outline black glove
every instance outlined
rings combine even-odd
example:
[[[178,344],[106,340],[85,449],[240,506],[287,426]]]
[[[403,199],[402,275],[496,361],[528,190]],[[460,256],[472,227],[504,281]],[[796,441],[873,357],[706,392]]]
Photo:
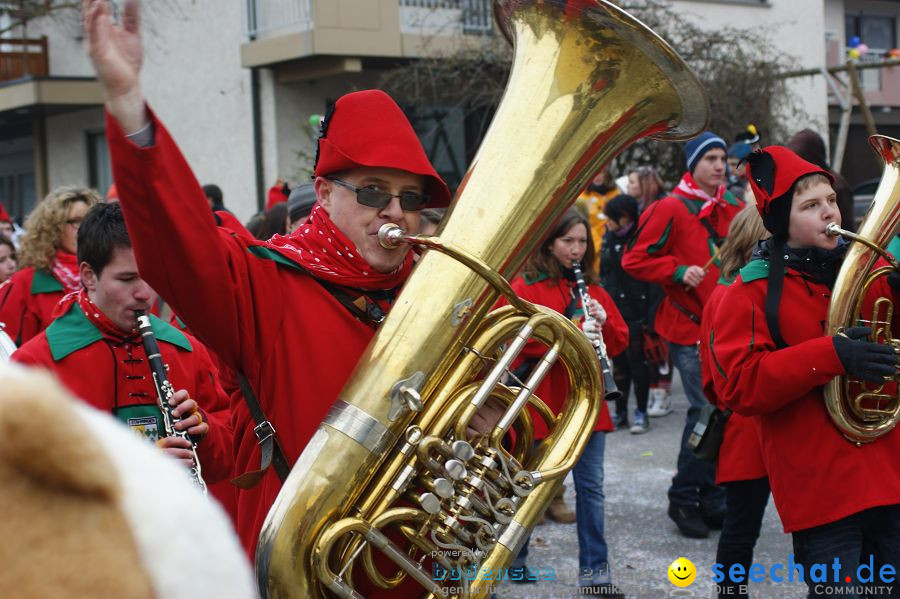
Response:
[[[896,372],[898,358],[891,346],[870,342],[864,338],[871,333],[871,327],[851,327],[832,337],[836,352],[847,374],[865,381],[878,384],[884,383],[886,377],[892,375]]]
[[[889,274],[887,276],[887,281],[892,290],[896,293],[900,292],[900,271],[894,270]]]

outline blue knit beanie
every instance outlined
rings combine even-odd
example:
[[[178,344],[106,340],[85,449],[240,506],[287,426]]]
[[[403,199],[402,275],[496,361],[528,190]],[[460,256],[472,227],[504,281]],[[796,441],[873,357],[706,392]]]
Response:
[[[685,151],[688,171],[692,173],[699,162],[705,154],[712,149],[717,148],[727,151],[727,144],[722,138],[709,131],[706,131],[697,137],[688,141],[685,145]]]

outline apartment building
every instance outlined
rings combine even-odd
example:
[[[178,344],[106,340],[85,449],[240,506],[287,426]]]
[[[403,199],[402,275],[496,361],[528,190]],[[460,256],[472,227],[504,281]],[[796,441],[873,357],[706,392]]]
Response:
[[[142,79],[148,102],[175,136],[201,183],[217,183],[225,191],[225,204],[244,220],[259,209],[266,189],[278,178],[297,183],[307,174],[314,153],[309,124],[311,116],[324,113],[330,102],[346,92],[375,85],[383,71],[428,55],[486,43],[494,33],[488,0],[157,0],[144,3],[145,61]],[[0,41],[0,196],[16,218],[22,218],[45,192],[61,184],[88,184],[105,190],[112,180],[103,132],[102,98],[85,53],[77,12],[69,11],[28,23],[27,31],[11,30]],[[832,48],[846,45],[843,15],[858,11],[861,17],[855,26],[869,31],[884,26],[867,18],[899,3],[876,0],[672,0],[676,9],[712,29],[725,25],[775,30],[784,53],[804,67],[823,65]],[[477,133],[454,106],[409,107],[413,121],[439,171],[451,184],[459,181],[478,142]],[[823,78],[808,77],[790,83],[803,100],[807,120],[796,125],[824,130],[828,121],[835,122]],[[866,74],[866,83],[874,94],[874,75]]]

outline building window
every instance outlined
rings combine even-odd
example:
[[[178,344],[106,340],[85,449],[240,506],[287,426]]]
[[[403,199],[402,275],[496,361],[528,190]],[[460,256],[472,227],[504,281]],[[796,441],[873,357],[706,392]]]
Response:
[[[105,196],[113,181],[109,156],[106,139],[104,131],[90,131],[87,133],[88,155],[89,159],[88,164],[89,169],[88,178],[90,186],[96,189],[100,192],[101,196]]]
[[[847,41],[856,36],[872,50],[878,52],[882,52],[896,47],[896,17],[858,14],[845,14],[845,32]]]

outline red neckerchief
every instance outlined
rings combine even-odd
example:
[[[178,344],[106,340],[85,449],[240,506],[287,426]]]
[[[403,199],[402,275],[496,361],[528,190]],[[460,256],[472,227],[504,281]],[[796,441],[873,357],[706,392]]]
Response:
[[[81,288],[81,282],[78,267],[77,256],[62,249],[57,249],[51,270],[54,276],[63,286],[66,293],[71,293],[77,291]]]
[[[137,343],[138,332],[136,328],[130,332],[124,332],[107,316],[103,313],[89,297],[86,290],[82,288],[77,292],[68,294],[62,298],[53,311],[52,316],[56,318],[67,313],[73,303],[77,303],[79,308],[88,319],[92,323],[100,330],[104,337],[120,343],[126,341]]]
[[[724,207],[727,203],[724,199],[724,194],[726,190],[725,185],[720,185],[717,189],[715,195],[711,196],[701,189],[692,176],[689,171],[682,178],[673,192],[689,199],[703,202],[698,218],[709,218],[713,213],[716,206],[720,206]]]
[[[413,266],[413,252],[408,252],[403,262],[395,271],[388,273],[377,272],[358,254],[354,245],[334,224],[325,210],[318,203],[313,209],[307,222],[289,236],[276,235],[265,244],[300,265],[315,277],[340,286],[369,291],[393,289],[405,282]]]

